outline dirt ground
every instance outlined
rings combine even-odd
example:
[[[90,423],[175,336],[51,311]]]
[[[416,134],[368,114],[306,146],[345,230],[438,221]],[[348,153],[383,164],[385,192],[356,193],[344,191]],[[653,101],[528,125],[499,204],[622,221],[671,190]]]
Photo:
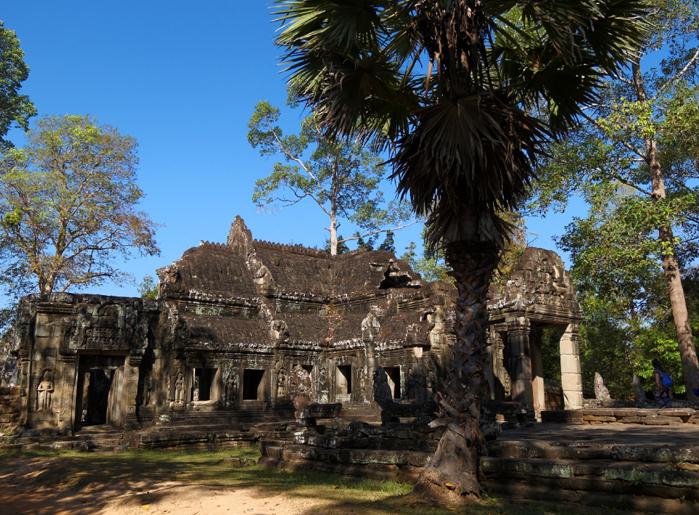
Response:
[[[8,453],[0,451],[0,515],[95,514],[150,514],[205,515],[234,514],[267,515],[370,514],[441,515],[451,513],[411,493],[412,487],[402,483],[353,478],[310,471],[285,471],[254,464],[259,455],[256,449],[235,449],[215,452],[134,451],[109,454],[69,452],[35,453]],[[529,503],[489,499],[468,508],[466,513],[511,515],[556,514],[591,514],[599,511],[544,503]],[[606,509],[607,515],[620,512]]]
[[[47,455],[0,455],[0,514],[65,514],[78,515],[98,513],[109,514],[254,514],[383,513],[434,511],[428,506],[412,508],[404,502],[410,486],[392,482],[362,481],[315,473],[290,473],[256,466],[240,466],[238,451],[212,453],[174,453],[162,452],[105,454],[85,453],[66,453]]]

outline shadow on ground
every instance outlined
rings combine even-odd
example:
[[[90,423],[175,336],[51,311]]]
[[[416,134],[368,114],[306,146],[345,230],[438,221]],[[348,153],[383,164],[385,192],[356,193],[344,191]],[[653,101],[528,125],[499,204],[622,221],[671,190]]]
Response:
[[[108,507],[146,508],[171,499],[185,488],[197,487],[203,496],[244,489],[248,495],[264,499],[280,494],[289,499],[317,500],[316,506],[305,510],[307,515],[321,513],[404,514],[434,514],[451,513],[411,493],[411,486],[391,481],[375,481],[310,471],[287,471],[265,468],[259,465],[243,466],[246,461],[254,460],[259,455],[256,449],[234,449],[217,452],[136,451],[111,454],[80,453],[0,454],[0,505],[2,512],[16,515],[70,513],[75,515],[92,514]],[[554,505],[514,503],[491,499],[468,509],[467,513],[488,514],[571,514],[596,512]],[[274,513],[274,507],[270,505],[268,513]],[[605,510],[608,514],[621,512]]]

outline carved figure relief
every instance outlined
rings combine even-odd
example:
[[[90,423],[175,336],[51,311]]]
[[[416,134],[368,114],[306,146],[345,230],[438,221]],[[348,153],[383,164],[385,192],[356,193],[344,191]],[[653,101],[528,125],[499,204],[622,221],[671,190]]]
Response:
[[[177,371],[175,383],[175,397],[174,399],[175,403],[185,403],[185,379],[184,374],[181,368]]]
[[[277,373],[277,380],[276,399],[283,399],[287,397],[288,379],[285,369],[282,366]]]
[[[237,405],[238,399],[238,375],[232,370],[227,376],[225,383],[224,391],[225,399],[225,403],[226,407],[232,407]]]
[[[42,373],[40,382],[37,388],[37,401],[36,412],[51,412],[52,397],[54,386],[52,379],[52,371],[49,369],[45,369]]]
[[[381,326],[379,317],[383,315],[383,311],[377,306],[371,306],[368,314],[362,321],[361,325],[362,337],[363,340],[368,340],[373,341],[378,336]]]

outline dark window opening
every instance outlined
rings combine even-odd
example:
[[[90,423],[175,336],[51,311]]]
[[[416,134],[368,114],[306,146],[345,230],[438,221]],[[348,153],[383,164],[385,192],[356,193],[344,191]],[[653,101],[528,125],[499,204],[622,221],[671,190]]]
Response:
[[[243,372],[243,400],[264,400],[263,394],[264,390],[263,379],[266,370],[250,369],[245,369]]]
[[[192,400],[205,401],[211,400],[211,389],[216,371],[216,369],[210,368],[194,368],[194,379],[192,389]]]
[[[336,394],[347,395],[352,393],[352,369],[351,365],[342,365],[337,367],[336,384],[337,390]]]
[[[400,366],[394,367],[384,367],[387,377],[387,381],[391,390],[392,396],[395,399],[400,399],[401,395],[401,389]]]

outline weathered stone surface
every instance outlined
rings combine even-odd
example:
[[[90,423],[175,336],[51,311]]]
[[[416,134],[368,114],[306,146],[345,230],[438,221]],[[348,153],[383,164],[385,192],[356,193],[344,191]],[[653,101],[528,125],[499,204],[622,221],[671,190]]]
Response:
[[[186,421],[198,430],[206,425],[206,413],[220,414],[228,425],[242,428],[294,410],[298,423],[311,427],[319,421],[338,426],[341,406],[372,406],[372,412],[354,411],[356,417],[380,418],[386,426],[408,421],[423,424],[435,417],[433,400],[454,339],[455,289],[450,283],[424,283],[405,263],[386,251],[354,252],[336,256],[314,249],[255,240],[239,216],[231,227],[226,244],[203,243],[186,251],[179,260],[159,270],[160,286],[157,300],[91,295],[56,294],[49,299],[28,296],[22,301],[16,330],[20,337],[20,424],[26,429],[68,434],[86,427],[108,425],[119,428],[164,427]],[[493,356],[488,372],[492,398],[512,401],[513,385],[537,384],[536,396],[525,389],[518,407],[529,420],[546,405],[543,371],[509,366],[515,356],[531,363],[528,328],[550,324],[566,328],[560,340],[565,369],[559,394],[569,408],[580,408],[582,390],[577,341],[579,313],[572,285],[559,257],[548,250],[527,248],[509,279],[489,291]],[[522,346],[517,355],[505,356],[507,334],[513,319],[524,321],[517,335]],[[204,445],[208,436],[185,437]],[[409,435],[395,434],[390,438],[407,439]]]

